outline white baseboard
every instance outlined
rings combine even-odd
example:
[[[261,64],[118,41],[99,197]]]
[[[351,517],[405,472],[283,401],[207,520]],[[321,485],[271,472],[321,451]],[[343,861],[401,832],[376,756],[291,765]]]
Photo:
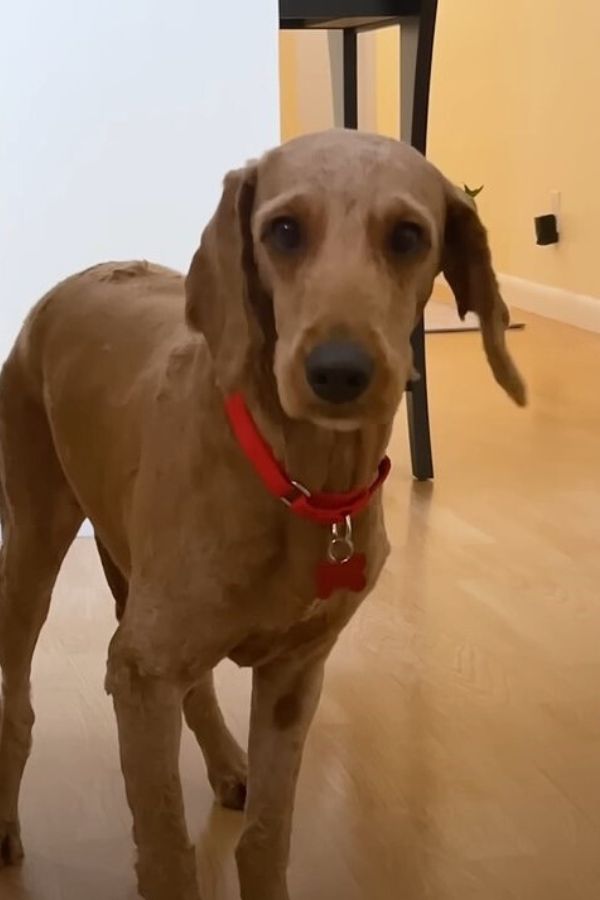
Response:
[[[574,293],[563,289],[545,285],[509,275],[499,275],[498,278],[503,296],[509,307],[515,307],[587,330],[600,333],[600,298]]]

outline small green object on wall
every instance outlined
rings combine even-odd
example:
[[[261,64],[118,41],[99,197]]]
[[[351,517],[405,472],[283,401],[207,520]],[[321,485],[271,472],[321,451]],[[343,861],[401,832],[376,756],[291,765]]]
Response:
[[[476,197],[480,194],[484,187],[484,184],[477,188],[470,188],[464,183],[463,188],[465,193],[474,201]]]

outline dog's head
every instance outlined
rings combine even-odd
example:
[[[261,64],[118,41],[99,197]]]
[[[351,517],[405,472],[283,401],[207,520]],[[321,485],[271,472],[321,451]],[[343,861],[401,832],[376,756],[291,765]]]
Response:
[[[471,202],[417,152],[398,141],[349,131],[333,131],[297,139],[267,154],[261,161],[227,175],[219,208],[204,233],[187,278],[187,314],[190,325],[204,333],[214,360],[218,380],[225,392],[241,388],[258,366],[269,368],[275,380],[280,403],[287,415],[338,429],[356,428],[368,422],[390,422],[413,370],[410,337],[430,295],[436,275],[442,270],[454,293],[461,317],[470,310],[479,316],[485,351],[496,380],[518,404],[525,404],[525,387],[506,349],[504,332],[508,319],[492,267],[486,233]]]

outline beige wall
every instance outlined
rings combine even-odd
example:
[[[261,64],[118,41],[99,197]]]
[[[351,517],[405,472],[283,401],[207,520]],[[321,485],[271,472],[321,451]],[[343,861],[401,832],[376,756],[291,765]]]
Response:
[[[328,128],[335,124],[342,125],[342,108],[334,109],[334,92],[331,87],[335,64],[331,64],[341,53],[341,36],[339,32],[307,31],[303,32],[282,32],[280,39],[281,103],[282,137],[288,139],[299,134]],[[359,81],[359,119],[361,128],[368,130],[388,130],[395,136],[399,126],[399,86],[397,77],[382,91],[374,90],[378,79],[387,81],[390,70],[397,68],[397,60],[394,54],[398,39],[398,28],[386,29],[379,34],[367,33],[359,35],[358,48],[359,69],[362,76]],[[341,93],[335,98],[341,101]]]
[[[491,234],[497,269],[505,273],[600,298],[600,267],[597,262],[600,233],[600,114],[600,5],[594,0],[456,0],[441,0],[431,103],[429,156],[453,181],[486,186],[478,204]],[[283,57],[293,48],[295,59],[282,82],[283,128],[286,136],[332,124],[332,104],[328,81],[327,39],[320,34],[284,35]],[[361,57],[363,77],[361,126],[398,134],[398,47],[396,29],[387,29],[362,40]],[[550,211],[550,193],[558,189],[562,198],[562,239],[558,247],[536,247],[533,229],[533,216]]]

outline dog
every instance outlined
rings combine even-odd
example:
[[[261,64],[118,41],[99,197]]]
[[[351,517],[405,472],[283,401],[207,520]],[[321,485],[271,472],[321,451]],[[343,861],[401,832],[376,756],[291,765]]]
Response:
[[[186,276],[147,262],[104,263],[68,278],[48,293],[29,314],[0,377],[1,513],[0,663],[3,674],[3,719],[0,746],[0,839],[2,863],[17,863],[22,855],[18,815],[19,788],[30,747],[33,716],[29,690],[31,660],[61,563],[85,516],[90,519],[120,620],[108,653],[106,684],[115,708],[126,793],[133,817],[139,891],[144,900],[200,900],[194,855],[186,829],[178,763],[182,714],[197,738],[216,797],[227,806],[245,810],[245,827],[236,852],[242,900],[288,900],[287,871],[295,788],[305,738],[319,700],[325,662],[341,630],[377,581],[389,549],[382,512],[382,485],[390,466],[385,453],[396,411],[413,372],[410,338],[441,271],[445,274],[462,316],[471,310],[479,316],[484,349],[496,380],[517,404],[525,404],[525,386],[504,344],[508,316],[494,276],[486,233],[473,204],[413,148],[390,139],[338,129],[293,140],[225,177],[223,195]],[[215,696],[212,669],[226,656],[254,671],[248,759],[226,727]]]

